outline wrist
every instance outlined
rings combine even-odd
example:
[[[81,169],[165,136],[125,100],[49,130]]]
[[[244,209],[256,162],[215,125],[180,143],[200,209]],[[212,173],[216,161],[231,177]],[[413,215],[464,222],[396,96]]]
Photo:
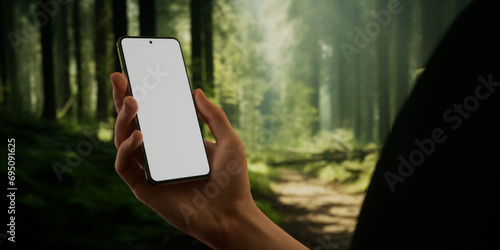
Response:
[[[214,249],[246,249],[245,245],[248,240],[251,240],[252,236],[261,234],[263,230],[261,229],[268,224],[268,218],[266,217],[252,200],[252,203],[245,206],[231,214],[228,219],[226,224],[221,226],[223,234],[222,241],[217,241],[218,244],[214,246]]]
[[[225,226],[223,226],[224,232],[218,243],[210,246],[216,249],[308,249],[284,231],[267,217],[256,205],[252,200],[252,204],[244,207],[232,215]]]
[[[252,200],[251,202],[240,206],[240,208],[225,213],[220,215],[217,221],[217,226],[214,231],[213,230],[209,237],[203,240],[206,244],[214,249],[233,249],[236,247],[241,249],[241,247],[237,247],[240,243],[241,237],[247,229],[255,230],[257,226],[256,222],[262,221],[265,216]]]

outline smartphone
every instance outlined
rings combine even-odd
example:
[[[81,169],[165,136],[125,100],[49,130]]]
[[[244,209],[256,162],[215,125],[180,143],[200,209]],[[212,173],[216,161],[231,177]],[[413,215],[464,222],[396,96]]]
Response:
[[[135,119],[138,128],[143,134],[142,150],[145,174],[149,183],[153,185],[190,180],[207,177],[210,173],[210,166],[205,148],[202,134],[197,115],[180,44],[177,39],[164,37],[121,37],[117,43],[123,74],[128,78],[130,94],[137,100],[139,108]]]

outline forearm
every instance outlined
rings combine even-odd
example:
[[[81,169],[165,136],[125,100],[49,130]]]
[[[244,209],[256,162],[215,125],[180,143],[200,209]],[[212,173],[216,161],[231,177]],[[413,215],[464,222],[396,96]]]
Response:
[[[233,219],[231,224],[227,233],[226,241],[221,243],[220,242],[212,246],[217,249],[307,249],[307,248],[279,227],[266,216],[254,205],[254,206],[246,208],[239,214],[233,215]]]

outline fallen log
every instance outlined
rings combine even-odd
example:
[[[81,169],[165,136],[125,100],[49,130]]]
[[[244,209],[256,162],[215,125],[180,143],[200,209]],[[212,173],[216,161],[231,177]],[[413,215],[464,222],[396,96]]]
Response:
[[[346,160],[350,160],[359,159],[360,161],[364,160],[365,156],[369,154],[373,153],[377,151],[376,149],[362,150],[364,149],[352,149],[343,151],[339,150],[327,150],[318,152],[306,149],[290,149],[282,151],[270,151],[273,155],[277,155],[268,161],[268,163],[271,166],[289,165],[294,164],[298,164],[321,161],[340,163]]]

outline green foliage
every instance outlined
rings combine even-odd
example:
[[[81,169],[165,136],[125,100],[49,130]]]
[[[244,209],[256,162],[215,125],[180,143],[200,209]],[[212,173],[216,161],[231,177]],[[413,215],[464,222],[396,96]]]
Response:
[[[98,130],[96,135],[98,139],[104,142],[109,142],[113,140],[114,133],[114,129],[115,119],[111,117],[106,120],[99,122]]]
[[[270,46],[276,46],[276,40],[271,41],[264,39],[264,29],[268,29],[266,20],[258,18],[259,11],[268,11],[248,2],[237,1],[225,3],[220,3],[220,8],[214,12],[215,37],[216,41],[214,51],[216,83],[216,97],[214,101],[224,109],[233,126],[245,144],[249,161],[258,161],[267,159],[266,151],[273,148],[280,148],[286,146],[297,146],[312,134],[309,128],[313,122],[318,120],[317,110],[311,104],[311,95],[314,89],[303,77],[301,81],[293,81],[285,74],[279,75],[269,69],[279,67],[280,62],[271,62],[277,54],[282,53],[284,48],[271,49]],[[284,63],[285,58],[279,58]],[[285,68],[290,71],[294,68]]]
[[[255,202],[256,204],[259,208],[270,220],[279,225],[280,224],[283,222],[283,219],[281,215],[280,216],[280,211],[277,211],[273,206],[269,200],[261,199],[256,199]]]
[[[281,105],[277,105],[278,109],[276,109],[274,115],[271,119],[271,123],[279,124],[279,129],[277,129],[275,137],[272,141],[273,147],[295,146],[299,146],[312,136],[312,132],[310,128],[312,123],[317,120],[317,110],[310,105],[310,97],[312,89],[301,83],[297,82],[289,85],[286,91],[285,102]]]
[[[352,129],[339,128],[332,131],[321,131],[313,137],[303,143],[303,146],[313,148],[318,151],[330,151],[341,150],[339,151],[352,150],[355,146],[355,142]]]
[[[274,222],[278,224],[282,222],[282,218],[279,214],[279,212],[274,209],[271,203],[272,198],[273,194],[270,188],[270,183],[273,179],[277,177],[277,173],[276,169],[271,168],[264,163],[260,162],[258,163],[250,163],[248,166],[248,171],[252,194],[257,205],[263,212],[267,216]]]
[[[346,160],[339,163],[323,161],[316,162],[307,164],[302,167],[303,171],[314,176],[316,176],[326,183],[337,184],[342,189],[348,192],[358,193],[361,192],[365,192],[371,180],[371,177],[378,159],[378,152],[374,152],[365,156],[364,159],[358,159]]]
[[[371,143],[367,144],[362,147],[356,146],[352,130],[340,129],[336,129],[332,132],[322,132],[305,143],[304,146],[314,148],[316,152],[327,152],[331,154],[335,152],[345,152],[346,159],[340,162],[330,161],[315,161],[302,165],[296,166],[305,172],[318,177],[326,183],[330,183],[339,184],[341,187],[350,192],[365,192],[370,182],[372,173],[378,159],[378,145]],[[354,153],[355,150],[368,153],[362,158]]]
[[[108,123],[102,123],[95,127],[68,122],[49,125],[35,122],[30,125],[25,123],[0,125],[0,130],[3,137],[14,137],[16,141],[16,185],[24,190],[17,195],[19,211],[19,225],[32,225],[19,230],[25,235],[29,235],[35,244],[65,246],[74,249],[83,249],[108,247],[124,249],[153,249],[161,246],[166,247],[194,249],[206,249],[203,244],[172,227],[153,211],[136,199],[128,187],[114,171],[114,160],[116,153],[113,140],[99,142],[95,145],[101,133],[108,134],[110,128]],[[275,176],[274,171],[261,163],[249,165],[251,189],[258,207],[275,222],[279,223],[281,218],[268,199],[272,194],[269,188],[270,178]],[[60,182],[53,168],[55,161],[68,168],[57,168],[65,171]],[[79,151],[79,144],[84,141],[91,142],[92,148]],[[45,228],[44,232],[40,232],[39,228]]]
[[[276,176],[276,173],[274,169],[268,167],[265,163],[260,162],[258,163],[250,163],[248,166],[248,172],[252,190],[262,195],[270,195],[271,191],[269,187],[269,183],[272,178]]]
[[[408,81],[396,82],[397,65],[409,60],[409,68],[401,71],[403,76],[415,75],[422,64],[422,28],[423,6],[419,3],[404,3],[404,11],[398,16],[394,15],[390,24],[380,29],[380,34],[369,39],[369,45],[356,47],[360,51],[352,55],[352,63],[348,64],[338,45],[344,42],[353,45],[356,27],[362,28],[375,20],[371,12],[380,10],[373,1],[257,1],[225,0],[213,2],[213,56],[215,85],[211,99],[225,111],[231,123],[245,144],[249,161],[249,179],[256,204],[275,222],[281,222],[280,214],[272,207],[273,194],[268,186],[277,173],[265,163],[285,159],[301,154],[309,158],[345,152],[345,161],[319,160],[285,166],[299,168],[329,183],[339,184],[349,191],[361,192],[366,189],[378,156],[377,138],[380,119],[388,113],[393,118],[399,107],[394,97],[404,99],[412,83]],[[23,190],[17,197],[22,215],[19,223],[36,244],[44,245],[55,244],[72,249],[106,248],[129,249],[149,249],[155,246],[178,248],[204,248],[201,244],[172,227],[147,207],[138,202],[114,170],[113,118],[101,121],[96,120],[98,85],[96,79],[96,65],[112,62],[114,58],[95,56],[95,39],[105,39],[96,33],[94,2],[87,0],[60,5],[54,16],[54,49],[67,48],[56,53],[54,82],[59,120],[47,122],[39,119],[44,105],[40,33],[34,19],[39,9],[37,3],[25,1],[6,1],[2,12],[5,16],[3,34],[13,33],[25,39],[14,48],[7,43],[0,49],[1,61],[0,101],[2,105],[0,131],[4,137],[14,137],[18,143],[16,176]],[[159,36],[177,37],[181,42],[188,70],[191,65],[189,0],[156,1],[155,12]],[[139,0],[126,1],[129,35],[139,35]],[[391,106],[381,114],[377,76],[381,74],[388,74],[388,97]],[[403,32],[395,32],[394,28],[412,30],[408,36],[409,57],[398,57],[397,45],[401,40]],[[457,3],[450,3],[448,11],[432,17],[450,22],[460,9]],[[85,156],[77,153],[80,142],[92,143]],[[411,15],[411,28],[399,23],[401,15]],[[378,51],[375,44],[382,40],[388,42],[387,51]],[[376,72],[381,63],[389,63],[389,72]],[[54,170],[54,163],[60,163],[59,171],[65,171],[59,180]],[[75,35],[80,33],[81,48],[76,48]],[[369,152],[365,157],[355,156],[355,150]],[[388,62],[378,59],[382,53],[389,55]],[[71,13],[74,6],[80,6],[80,13]],[[77,68],[77,54],[81,57],[81,68]],[[67,69],[69,76],[59,75]],[[206,138],[214,140],[207,132]],[[79,107],[84,114],[77,113]],[[80,19],[80,25],[73,24]]]
[[[320,179],[326,182],[333,183],[339,183],[344,185],[347,191],[354,192],[365,192],[371,180],[371,176],[378,158],[378,153],[373,153],[368,155],[362,160],[348,160],[344,161],[339,164],[331,163],[319,169],[317,173]]]
[[[155,213],[135,199],[133,195],[114,170],[114,157],[116,150],[113,143],[100,141],[97,145],[92,144],[97,138],[97,130],[87,127],[54,124],[50,127],[29,126],[25,124],[21,127],[2,129],[4,137],[8,136],[16,138],[16,185],[24,191],[18,193],[19,211],[19,224],[24,226],[20,229],[23,235],[30,235],[30,239],[42,245],[54,244],[60,246],[67,246],[76,249],[100,248],[104,246],[112,246],[120,248],[127,248],[132,245],[138,249],[146,249],[166,241],[164,235],[175,230]],[[64,170],[59,181],[53,167],[55,162],[61,164],[59,171]],[[89,142],[90,148],[77,148],[80,142]]]

